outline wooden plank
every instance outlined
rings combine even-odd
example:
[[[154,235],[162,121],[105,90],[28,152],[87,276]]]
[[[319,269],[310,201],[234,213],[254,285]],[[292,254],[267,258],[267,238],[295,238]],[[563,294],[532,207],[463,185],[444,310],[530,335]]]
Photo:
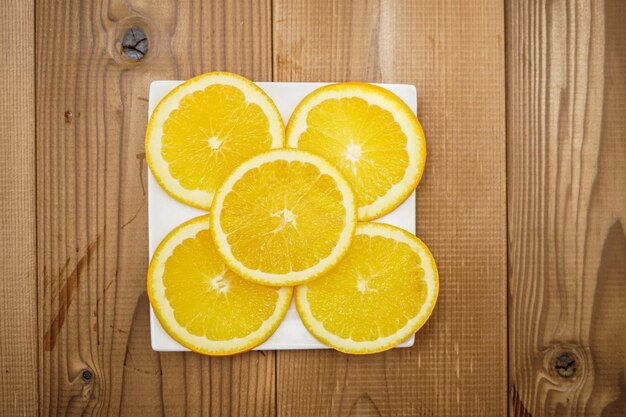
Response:
[[[353,357],[331,351],[313,352],[280,352],[277,357],[278,415],[283,416],[347,416],[383,415],[404,416],[427,415],[442,416],[507,415],[506,278],[505,127],[503,5],[500,1],[484,1],[480,7],[465,1],[389,1],[315,2],[274,0],[274,72],[276,81],[325,81],[362,80],[416,84],[419,98],[419,116],[427,136],[429,156],[425,175],[417,194],[417,233],[433,250],[441,272],[441,294],[433,316],[417,335],[415,348],[394,350],[368,357]]]
[[[255,352],[231,358],[213,359],[190,353],[157,353],[150,351],[145,276],[147,268],[147,213],[144,135],[147,123],[148,85],[154,79],[182,79],[211,70],[231,70],[260,81],[271,78],[271,12],[269,0],[161,2],[146,0],[89,2],[74,0],[37,2],[37,116],[39,283],[42,349],[40,389],[40,404],[43,415],[106,415],[187,416],[232,415],[265,416],[274,414],[274,353]],[[144,29],[150,47],[141,61],[134,61],[122,55],[124,34],[131,26]],[[139,58],[146,50],[139,31],[127,50]]]
[[[37,414],[37,290],[36,267],[35,176],[34,75],[34,3],[29,0],[15,0],[0,2],[0,50],[4,51],[0,69],[0,124],[3,140],[3,151],[0,156],[0,185],[2,220],[0,227],[0,262],[2,266],[0,274],[0,372],[2,382],[0,386],[0,416],[29,416]]]
[[[626,109],[626,9],[622,1],[526,1],[507,1],[507,115],[510,288],[509,317],[510,356],[510,414],[517,416],[626,416],[626,303],[626,168],[626,126],[624,117]]]

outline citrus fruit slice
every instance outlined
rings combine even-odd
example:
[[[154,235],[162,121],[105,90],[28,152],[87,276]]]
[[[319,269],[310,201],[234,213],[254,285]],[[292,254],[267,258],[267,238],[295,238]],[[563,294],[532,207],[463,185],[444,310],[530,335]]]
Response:
[[[215,248],[209,230],[209,216],[205,215],[191,220],[175,228],[159,245],[152,258],[148,272],[148,294],[155,313],[166,332],[184,346],[196,352],[212,355],[228,355],[251,349],[264,341],[276,330],[286,313],[292,296],[292,287],[281,288],[262,286],[241,278],[227,268]]]
[[[295,108],[287,127],[287,143],[289,147],[310,151],[326,158],[341,171],[353,187],[358,207],[358,219],[362,221],[377,218],[391,211],[407,198],[416,187],[423,172],[426,156],[426,143],[420,123],[409,107],[398,97],[384,88],[364,83],[348,82],[321,87],[310,94]]]
[[[217,187],[233,168],[252,156],[273,148],[281,148],[284,143],[284,127],[281,116],[271,99],[254,83],[238,75],[222,72],[215,72],[201,75],[191,79],[178,86],[162,99],[153,111],[147,128],[145,145],[147,162],[156,180],[166,192],[179,201],[198,208],[208,210]]]
[[[236,168],[218,189],[211,210],[211,230],[218,249],[228,266],[243,277],[262,284],[273,285],[295,285],[310,280],[332,268],[347,251],[354,233],[356,222],[356,209],[353,192],[344,177],[325,160],[311,153],[290,149],[270,151],[252,158]]]
[[[434,308],[438,292],[438,274],[434,259],[426,246],[418,238],[399,228],[379,223],[359,223],[351,246],[347,254],[336,267],[314,281],[297,287],[295,291],[296,307],[305,326],[320,341],[342,352],[356,354],[374,353],[389,349],[407,339],[425,323]]]

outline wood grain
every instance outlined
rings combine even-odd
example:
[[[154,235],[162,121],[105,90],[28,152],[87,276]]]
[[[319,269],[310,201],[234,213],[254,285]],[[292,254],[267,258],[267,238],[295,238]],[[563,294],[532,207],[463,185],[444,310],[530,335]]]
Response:
[[[34,100],[35,96],[34,31],[34,3],[28,0],[14,0],[0,2],[0,50],[4,53],[0,66],[0,129],[3,139],[3,150],[0,154],[0,187],[2,218],[0,225],[0,348],[0,416],[29,416],[37,413],[37,381],[38,375],[37,352],[37,312],[35,174],[35,131]]]
[[[352,357],[331,351],[279,352],[277,356],[278,416],[442,416],[507,415],[506,380],[506,244],[504,71],[503,6],[499,1],[484,1],[479,8],[465,1],[387,1],[315,2],[274,0],[274,80],[279,81],[326,81],[359,80],[416,84],[419,98],[419,116],[427,136],[429,155],[425,176],[417,192],[417,234],[431,247],[438,262],[441,278],[440,298],[431,319],[417,335],[415,346],[366,357]]]
[[[212,359],[189,353],[155,353],[149,347],[148,303],[145,291],[145,275],[147,268],[147,227],[146,168],[143,141],[146,127],[149,83],[156,79],[182,79],[211,70],[230,70],[259,81],[271,78],[271,10],[269,1],[193,1],[107,0],[99,2],[68,1],[37,1],[37,202],[40,334],[42,340],[39,403],[42,415],[206,416],[233,415],[262,416],[275,415],[274,353],[255,352],[230,358]],[[122,54],[122,38],[130,27],[141,27],[148,37],[149,49],[141,61],[130,60]],[[28,160],[28,143],[23,143],[23,159]],[[23,189],[32,178],[25,174]]]
[[[626,8],[620,0],[588,1],[528,1],[507,1],[507,112],[509,249],[510,271],[509,327],[510,414],[516,416],[626,416],[626,224],[626,122]],[[568,358],[569,370],[557,363],[561,357]]]

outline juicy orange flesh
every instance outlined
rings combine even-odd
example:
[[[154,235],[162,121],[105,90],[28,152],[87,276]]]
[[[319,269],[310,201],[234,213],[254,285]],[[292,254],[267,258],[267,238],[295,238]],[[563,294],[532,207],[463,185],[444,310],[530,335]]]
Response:
[[[170,257],[166,260],[163,281],[165,288],[165,295],[173,310],[176,321],[194,335],[204,337],[210,340],[227,340],[237,337],[244,337],[261,327],[262,323],[274,313],[279,294],[276,289],[255,284],[241,278],[228,269],[221,259],[214,245],[209,230],[202,230],[194,237],[186,239],[174,249]]]
[[[349,338],[358,342],[376,340],[393,334],[407,324],[408,320],[417,315],[427,296],[427,290],[420,257],[405,243],[379,236],[356,235],[346,256],[328,273],[308,284],[307,298],[313,317],[321,323],[327,331],[344,338]]]
[[[359,207],[369,205],[388,192],[393,186],[401,181],[409,164],[409,156],[406,150],[407,138],[390,112],[376,105],[371,105],[361,98],[327,99],[315,106],[307,115],[307,130],[301,134],[297,147],[321,155],[333,163],[346,177],[355,191],[356,202]]]
[[[185,189],[207,191],[213,193],[229,172],[245,160],[272,147],[272,138],[269,132],[269,120],[258,105],[247,102],[242,91],[233,86],[213,84],[203,90],[199,90],[185,96],[180,102],[178,108],[172,111],[163,125],[162,148],[162,157],[168,164],[169,172]]]
[[[346,221],[346,209],[343,204],[342,195],[334,179],[310,163],[280,160],[267,162],[245,173],[234,185],[231,192],[225,197],[220,219],[221,228],[225,233],[234,257],[250,269],[279,274],[310,268],[329,256],[339,240]]]

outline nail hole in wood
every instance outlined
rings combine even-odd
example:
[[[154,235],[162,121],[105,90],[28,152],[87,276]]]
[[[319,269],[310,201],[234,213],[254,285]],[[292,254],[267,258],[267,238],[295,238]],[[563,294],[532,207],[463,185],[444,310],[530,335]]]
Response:
[[[89,370],[83,370],[82,375],[82,379],[85,381],[90,381],[93,377],[93,373]]]
[[[133,26],[124,33],[122,41],[122,53],[128,58],[135,61],[138,61],[144,58],[149,49],[149,41],[145,32],[141,27]]]
[[[565,352],[557,357],[554,365],[558,375],[564,378],[569,378],[575,375],[577,368],[577,364],[576,360],[571,353]]]

